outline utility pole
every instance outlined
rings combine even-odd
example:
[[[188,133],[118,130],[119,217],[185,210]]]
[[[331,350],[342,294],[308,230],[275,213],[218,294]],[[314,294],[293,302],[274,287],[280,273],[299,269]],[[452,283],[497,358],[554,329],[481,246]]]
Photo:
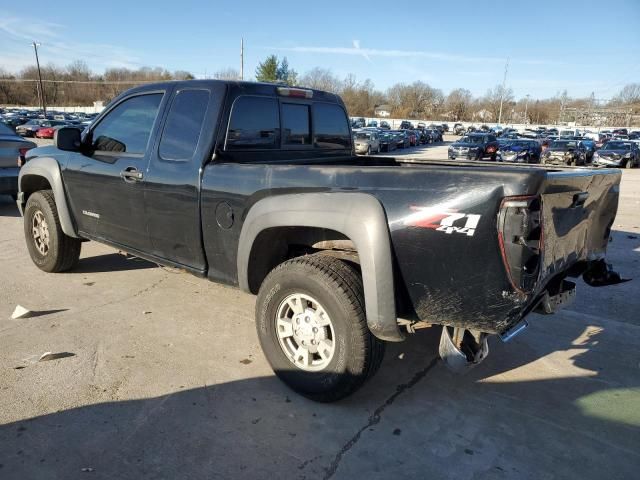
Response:
[[[526,96],[525,108],[525,112],[524,117],[525,125],[529,124],[528,123],[527,113],[528,107],[528,103],[530,95],[528,93]]]
[[[506,81],[509,64],[509,58],[507,58],[503,80],[500,102],[499,117],[498,122],[499,126],[501,123],[503,104],[505,88],[506,88]]]
[[[46,119],[46,110],[45,97],[41,73],[39,62],[38,53],[37,47],[41,45],[33,40],[32,45],[34,48],[37,67],[39,79],[40,93],[41,102],[43,113]]]
[[[240,60],[240,80],[242,81],[244,78],[244,72],[243,74],[244,68],[244,47],[243,38],[241,38]]]

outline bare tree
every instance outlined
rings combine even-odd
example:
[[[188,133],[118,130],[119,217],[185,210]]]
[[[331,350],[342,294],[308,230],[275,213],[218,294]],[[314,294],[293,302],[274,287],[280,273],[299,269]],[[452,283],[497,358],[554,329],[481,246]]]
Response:
[[[451,91],[447,97],[446,102],[446,107],[451,116],[453,121],[469,120],[471,116],[471,108],[473,104],[473,94],[467,89],[458,88]]]
[[[401,83],[394,85],[387,90],[387,98],[392,108],[392,114],[401,117],[427,118],[436,114],[441,108],[444,103],[444,96],[440,90],[432,88],[427,84],[421,81],[417,81],[410,84],[403,84]]]
[[[484,108],[490,112],[491,116],[491,120],[496,121],[498,120],[500,113],[500,105],[503,104],[503,114],[505,106],[514,100],[513,92],[511,88],[505,88],[501,85],[498,85],[492,89],[488,90],[486,94],[483,98]]]
[[[238,70],[231,68],[220,70],[213,74],[213,78],[221,80],[240,80],[240,75]]]
[[[626,105],[640,104],[640,83],[633,83],[625,86],[613,99],[612,103],[616,103]]]
[[[343,88],[343,82],[328,69],[319,67],[315,67],[300,77],[299,82],[300,86],[337,93],[341,92]]]

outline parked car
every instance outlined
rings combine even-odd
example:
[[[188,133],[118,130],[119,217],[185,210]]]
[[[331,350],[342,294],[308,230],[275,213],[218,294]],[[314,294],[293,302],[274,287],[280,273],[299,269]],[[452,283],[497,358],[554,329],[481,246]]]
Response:
[[[411,122],[404,120],[406,121],[402,121],[400,125],[400,130],[413,129],[414,127],[412,123]]]
[[[606,134],[600,133],[599,135],[598,133],[598,138],[595,143],[596,150],[601,148],[608,142],[610,137]]]
[[[549,146],[542,155],[541,159],[541,163],[547,165],[565,165],[567,166],[586,165],[586,149],[581,141],[577,140],[570,140],[558,139],[549,144]]]
[[[426,129],[429,133],[431,138],[431,142],[430,143],[442,142],[443,141],[443,137],[441,132],[436,129]]]
[[[457,158],[464,158],[470,160],[483,160],[487,158],[495,161],[497,158],[497,153],[499,146],[495,135],[487,133],[473,133],[465,136],[451,145],[448,150],[448,157],[453,160]]]
[[[377,132],[373,131],[359,131],[354,133],[354,146],[356,154],[363,154],[370,155],[374,153],[380,153],[381,148]]]
[[[315,401],[332,402],[355,392],[381,365],[386,341],[402,341],[417,323],[443,326],[439,350],[444,364],[459,372],[483,361],[488,355],[487,336],[496,334],[506,341],[523,331],[530,312],[552,313],[575,294],[576,284],[567,278],[581,276],[589,286],[611,285],[622,281],[605,263],[610,227],[616,215],[621,173],[615,169],[560,173],[532,166],[416,164],[399,157],[372,159],[353,156],[352,135],[343,101],[333,93],[261,83],[201,80],[145,84],[116,96],[87,131],[64,127],[57,132],[53,146],[35,149],[20,173],[17,205],[24,216],[25,247],[37,268],[52,273],[71,270],[79,261],[84,240],[98,241],[162,265],[168,265],[257,295],[255,326],[260,345],[275,374],[294,390]],[[77,284],[68,275],[49,280]],[[202,302],[217,301],[208,294],[200,296]],[[223,322],[229,319],[210,317],[209,322]],[[583,205],[575,200],[586,196],[590,200]],[[541,322],[540,328],[554,328],[549,322]],[[179,321],[192,321],[187,312]]]
[[[386,131],[381,131],[379,134],[379,139],[380,147],[381,151],[386,152],[390,152],[397,149],[397,143],[392,132]]]
[[[408,136],[409,140],[409,146],[416,146],[418,143],[418,135],[417,135],[415,130],[404,130],[405,134]]]
[[[387,121],[381,121],[379,127],[381,129],[390,130],[391,127]]]
[[[18,178],[20,166],[23,164],[28,150],[38,146],[34,143],[24,139],[16,134],[12,129],[4,124],[0,123],[0,195],[10,195],[15,199],[17,198],[18,188]]]
[[[69,123],[65,122],[63,125],[59,125],[47,127],[42,127],[36,132],[35,137],[43,139],[50,139],[54,138],[54,135],[56,131],[63,127],[70,127],[77,128],[82,131],[86,126],[81,124],[75,123]]]
[[[589,163],[592,161],[594,154],[596,150],[596,143],[593,139],[585,137],[573,137],[577,140],[579,139],[582,143],[586,150],[586,162]]]
[[[378,126],[378,122],[376,120],[372,120],[368,122],[367,127],[372,128],[377,128]]]
[[[540,159],[542,152],[540,142],[536,140],[522,139],[509,141],[504,144],[500,141],[500,146],[498,154],[498,159],[505,162],[522,163],[540,163]]]
[[[612,132],[613,135],[628,135],[628,133],[629,133],[627,128],[617,128],[619,129],[614,129]]]
[[[28,119],[24,117],[12,116],[6,116],[1,119],[2,124],[3,123],[12,129],[12,131],[16,131],[14,130],[21,125],[22,125],[28,121]]]
[[[33,119],[20,126],[16,127],[16,133],[22,136],[27,137],[34,137],[40,128],[64,125],[66,124],[66,121]]]
[[[394,139],[396,143],[396,148],[408,148],[410,145],[409,137],[408,136],[404,130],[396,130],[392,131],[393,135],[394,135]]]
[[[357,118],[353,118],[351,122],[352,128],[358,129],[359,128],[364,128],[366,123],[364,118],[363,117],[359,117]]]
[[[627,141],[611,140],[603,147],[596,152],[593,157],[593,164],[597,166],[610,166],[630,168],[638,167],[640,164],[640,152],[638,143],[631,141]]]
[[[464,126],[460,123],[455,123],[453,129],[453,133],[456,135],[460,135],[464,134],[466,130]]]

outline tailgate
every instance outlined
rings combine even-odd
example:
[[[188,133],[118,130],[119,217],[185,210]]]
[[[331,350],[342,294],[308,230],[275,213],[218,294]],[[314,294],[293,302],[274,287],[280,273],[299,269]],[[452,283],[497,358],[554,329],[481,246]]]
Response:
[[[610,170],[587,170],[560,172],[548,172],[540,192],[542,201],[543,249],[540,280],[547,279],[555,274],[566,270],[579,261],[603,259],[605,253],[610,233],[617,211],[621,171],[612,169]]]

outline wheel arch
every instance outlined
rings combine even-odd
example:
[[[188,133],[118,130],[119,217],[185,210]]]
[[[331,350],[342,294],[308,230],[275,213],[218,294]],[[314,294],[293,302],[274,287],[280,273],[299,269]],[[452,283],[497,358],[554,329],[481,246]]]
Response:
[[[20,170],[18,182],[19,187],[18,200],[18,205],[22,214],[29,196],[36,191],[48,189],[52,190],[56,205],[58,215],[63,232],[68,236],[74,238],[79,238],[75,230],[74,224],[70,213],[65,193],[59,164],[56,159],[49,157],[37,157],[27,162]]]
[[[312,240],[341,240],[353,243],[362,274],[368,328],[377,338],[389,341],[402,341],[404,337],[398,328],[396,309],[391,245],[386,215],[380,202],[371,195],[360,193],[309,193],[305,194],[288,194],[269,197],[259,201],[251,207],[245,219],[239,239],[237,263],[239,287],[244,291],[256,293],[262,281],[277,259],[287,259],[284,250],[287,241],[281,241],[283,229],[302,229],[308,236],[303,243],[308,243]]]

